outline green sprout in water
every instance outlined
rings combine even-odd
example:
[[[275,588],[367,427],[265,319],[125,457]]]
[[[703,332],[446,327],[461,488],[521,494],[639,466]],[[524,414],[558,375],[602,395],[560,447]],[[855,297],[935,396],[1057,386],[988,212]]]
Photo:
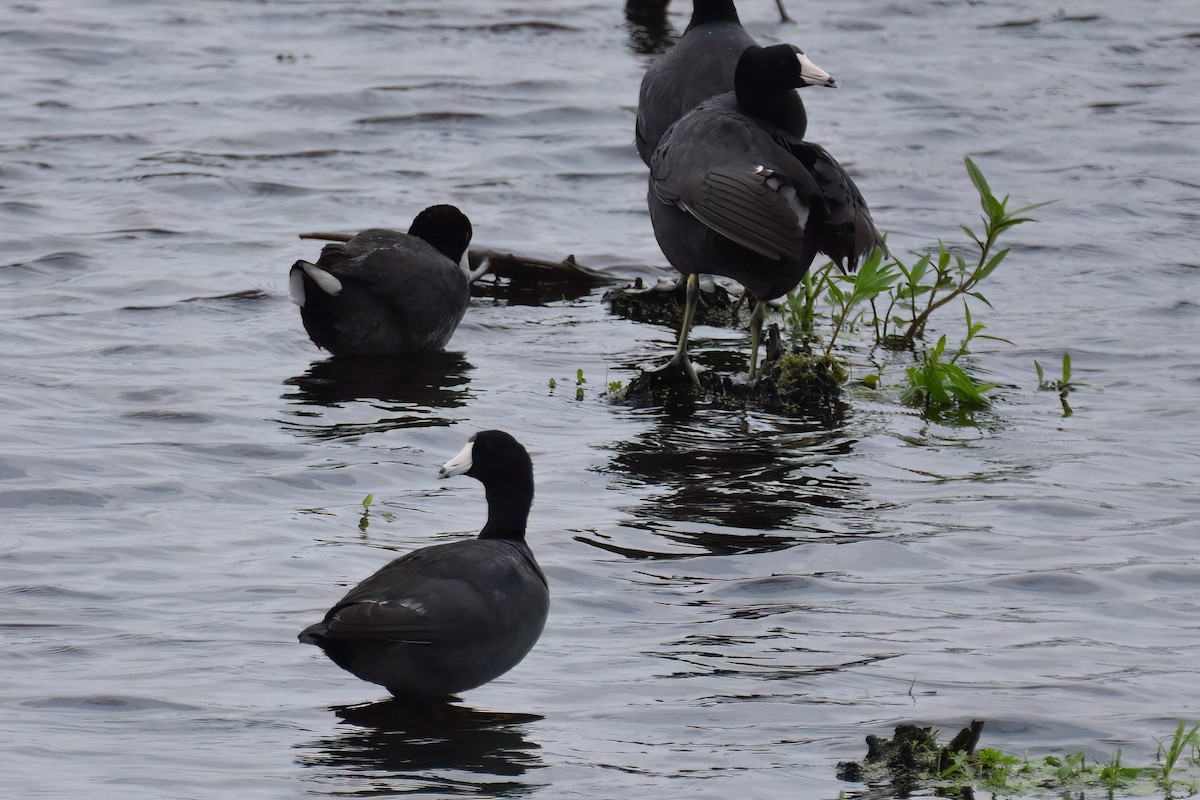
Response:
[[[368,493],[361,502],[363,510],[360,516],[358,526],[360,533],[365,536],[370,523],[371,508],[375,498],[373,493]],[[394,513],[385,510],[381,515],[385,521],[392,522],[395,517]]]
[[[1123,766],[1121,762],[1122,751],[1118,749],[1109,763],[1100,766],[1099,779],[1105,786],[1111,796],[1117,789],[1123,788],[1147,773],[1156,773],[1156,769]]]
[[[374,497],[373,493],[368,493],[362,500],[362,506],[363,510],[359,520],[358,526],[360,533],[365,534],[368,528],[369,524],[370,507],[374,501]]]
[[[1062,378],[1057,380],[1050,380],[1046,379],[1043,367],[1038,361],[1034,361],[1035,368],[1038,379],[1038,389],[1045,391],[1054,391],[1058,393],[1062,404],[1064,417],[1070,416],[1073,412],[1067,400],[1067,395],[1080,386],[1071,382],[1071,359],[1069,353],[1064,353],[1062,363]]]
[[[1179,763],[1181,756],[1190,749],[1192,753],[1191,761],[1193,765],[1200,761],[1200,724],[1196,724],[1189,732],[1185,722],[1180,721],[1169,744],[1159,741],[1159,756],[1163,762],[1161,780],[1161,784],[1167,795],[1171,796],[1172,788],[1176,781],[1172,776]],[[1194,794],[1196,788],[1195,784],[1187,784]]]
[[[825,349],[825,356],[831,355],[838,336],[846,324],[852,325],[865,314],[865,310],[852,317],[853,311],[864,303],[871,303],[873,308],[875,298],[890,289],[900,278],[900,273],[890,267],[882,264],[883,250],[875,249],[853,276],[843,276],[827,282],[827,288],[831,304],[834,309],[835,322]],[[846,284],[849,289],[844,289],[838,284]]]
[[[967,335],[961,342],[958,349],[947,360],[943,360],[946,348],[946,335],[941,336],[932,349],[926,352],[917,365],[907,367],[908,387],[902,395],[904,402],[913,405],[922,406],[927,416],[940,418],[953,411],[969,412],[987,407],[991,403],[985,393],[997,387],[995,383],[979,383],[956,362],[962,357],[970,353],[969,345],[973,338],[996,338],[982,335],[983,323],[972,322],[969,308],[965,308]]]

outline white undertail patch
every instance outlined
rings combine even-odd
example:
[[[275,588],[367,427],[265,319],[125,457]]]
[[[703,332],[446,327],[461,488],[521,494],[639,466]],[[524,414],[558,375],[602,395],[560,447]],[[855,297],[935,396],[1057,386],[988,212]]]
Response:
[[[298,262],[306,275],[323,291],[332,296],[336,296],[340,294],[342,290],[342,284],[339,279],[332,274],[314,264],[307,262]]]
[[[298,267],[294,267],[290,270],[289,277],[289,294],[293,303],[302,308],[304,307],[306,296],[304,286],[302,270]]]

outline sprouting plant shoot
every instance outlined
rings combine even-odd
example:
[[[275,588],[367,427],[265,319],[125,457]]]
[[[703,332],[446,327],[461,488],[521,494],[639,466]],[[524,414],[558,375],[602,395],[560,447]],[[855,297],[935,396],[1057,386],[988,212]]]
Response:
[[[1073,412],[1067,400],[1068,394],[1080,386],[1071,381],[1071,359],[1069,353],[1064,353],[1062,361],[1062,378],[1055,380],[1050,380],[1045,377],[1044,369],[1038,361],[1034,361],[1035,368],[1038,379],[1038,389],[1046,391],[1054,391],[1058,393],[1062,404],[1064,417],[1070,416]]]
[[[1196,724],[1189,732],[1185,722],[1180,721],[1169,744],[1159,741],[1159,752],[1162,763],[1161,785],[1169,797],[1175,780],[1173,774],[1180,761],[1181,756],[1190,749],[1194,752],[1200,749],[1200,724]]]
[[[361,503],[363,510],[359,518],[358,527],[361,535],[365,536],[370,522],[370,510],[371,506],[374,501],[374,497],[373,493],[368,493],[363,499]]]

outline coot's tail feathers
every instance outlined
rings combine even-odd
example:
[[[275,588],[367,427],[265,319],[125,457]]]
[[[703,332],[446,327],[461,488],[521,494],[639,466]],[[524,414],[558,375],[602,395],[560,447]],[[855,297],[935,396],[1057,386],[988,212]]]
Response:
[[[302,631],[298,636],[299,641],[302,643],[321,646],[321,640],[327,631],[326,625],[323,621],[312,625]]]
[[[289,293],[294,303],[300,307],[304,307],[306,299],[305,277],[309,278],[319,289],[332,296],[337,296],[342,290],[342,283],[336,276],[316,265],[303,260],[297,260],[291,268],[289,275]]]

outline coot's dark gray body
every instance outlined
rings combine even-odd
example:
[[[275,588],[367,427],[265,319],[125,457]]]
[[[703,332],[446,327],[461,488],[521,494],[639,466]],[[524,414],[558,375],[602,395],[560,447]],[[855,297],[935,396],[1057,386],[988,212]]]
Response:
[[[291,269],[291,295],[300,308],[303,325],[314,343],[336,355],[387,355],[444,349],[466,311],[469,299],[468,278],[459,263],[470,239],[470,226],[465,217],[451,206],[435,206],[419,215],[408,234],[388,229],[368,229],[347,242],[325,245],[316,264],[298,260]],[[450,231],[436,230],[436,226],[452,226]]]
[[[652,160],[648,204],[656,237],[669,262],[682,274],[701,273],[721,274],[738,280],[757,300],[766,301],[782,296],[800,281],[819,251],[851,269],[863,255],[882,243],[860,191],[838,162],[821,146],[798,139],[782,128],[748,117],[732,92],[704,102],[669,131]]]
[[[548,615],[549,593],[546,579],[524,539],[526,521],[533,494],[532,470],[527,453],[510,435],[499,431],[485,431],[473,437],[461,454],[442,467],[442,477],[465,473],[483,481],[488,499],[488,521],[477,539],[440,544],[420,549],[396,559],[354,588],[326,614],[324,619],[301,632],[300,641],[318,646],[338,665],[362,679],[386,687],[393,695],[441,697],[472,689],[502,675],[521,661],[539,639]]]
[[[549,595],[546,580],[526,543],[501,539],[472,540],[425,547],[396,559],[354,588],[328,612],[324,620],[304,630],[300,641],[319,645],[334,663],[364,680],[384,686],[394,695],[445,696],[472,689],[505,673],[521,661],[539,639],[547,617]]]
[[[652,155],[662,136],[669,127],[704,100],[733,90],[736,66],[743,52],[756,42],[742,27],[733,0],[694,0],[693,16],[683,35],[676,44],[648,67],[640,87],[635,132],[637,150],[644,163],[650,164]],[[797,96],[781,98],[782,110],[777,122],[801,139],[805,135],[806,119],[804,108]]]

